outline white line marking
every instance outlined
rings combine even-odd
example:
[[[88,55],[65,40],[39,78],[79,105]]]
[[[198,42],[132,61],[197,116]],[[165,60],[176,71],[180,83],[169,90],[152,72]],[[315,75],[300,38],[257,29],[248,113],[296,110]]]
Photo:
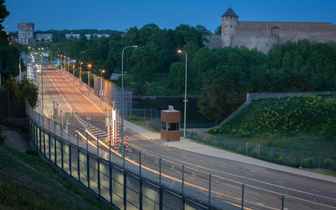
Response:
[[[313,189],[309,189],[312,191],[317,192],[321,192],[321,191]]]
[[[247,173],[247,175],[253,176],[255,175],[251,173]]]
[[[284,182],[276,180],[278,181],[275,182],[282,184],[284,184]]]

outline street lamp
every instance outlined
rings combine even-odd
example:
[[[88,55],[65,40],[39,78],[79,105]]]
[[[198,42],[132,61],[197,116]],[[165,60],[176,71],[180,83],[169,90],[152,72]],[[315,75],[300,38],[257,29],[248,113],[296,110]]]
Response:
[[[62,127],[62,131],[63,129],[63,95],[61,95],[61,117],[62,123],[61,121]]]
[[[74,69],[75,71],[75,64],[76,60],[73,60],[73,83],[74,85],[75,74]]]
[[[83,63],[84,62],[79,62],[80,66],[80,79],[79,77],[80,83],[80,88],[81,90],[81,85],[82,81],[81,76],[81,66]]]
[[[100,93],[100,107],[102,104],[103,91],[102,88],[102,79],[103,81],[102,74],[106,71],[101,69],[100,70],[101,74],[101,78],[100,81],[101,79]]]
[[[125,150],[124,146],[123,131],[124,126],[123,125],[124,114],[123,109],[123,102],[124,104],[123,95],[123,89],[124,91],[123,84],[123,57],[124,51],[128,48],[135,48],[138,46],[136,45],[132,45],[134,46],[129,46],[125,47],[122,51],[122,83],[121,100],[121,110],[122,114],[121,125],[121,139],[122,151],[123,167],[125,170]]]
[[[90,68],[93,66],[90,64],[88,64],[88,97],[90,92],[89,90],[90,84],[90,80],[89,76],[90,72]]]
[[[184,106],[184,137],[185,139],[186,131],[186,104],[188,101],[186,97],[187,97],[187,53],[185,51],[179,50],[178,49],[178,53],[184,53],[186,57],[185,70],[185,91]]]

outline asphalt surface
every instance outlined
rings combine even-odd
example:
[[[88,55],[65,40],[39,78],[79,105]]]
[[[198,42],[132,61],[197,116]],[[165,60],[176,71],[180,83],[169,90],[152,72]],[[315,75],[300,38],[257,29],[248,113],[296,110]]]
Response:
[[[306,174],[301,170],[293,170],[290,168],[276,165],[253,159],[248,159],[244,156],[236,158],[236,154],[228,155],[215,154],[212,148],[196,144],[184,139],[178,143],[170,142],[168,143],[161,140],[154,134],[143,130],[126,121],[124,125],[129,126],[126,132],[130,137],[132,151],[127,151],[126,156],[136,161],[139,159],[139,148],[142,148],[142,160],[143,164],[158,170],[158,155],[162,157],[162,164],[163,172],[178,178],[182,177],[182,164],[186,169],[186,181],[196,184],[208,190],[208,174],[213,174],[215,179],[221,180],[220,184],[212,186],[214,191],[220,192],[218,197],[230,197],[231,193],[227,192],[222,188],[237,187],[242,183],[264,189],[270,190],[279,193],[279,195],[274,195],[274,199],[279,202],[281,195],[285,194],[313,201],[315,196],[320,197],[319,201],[329,205],[336,206],[336,202],[329,199],[322,199],[321,195],[335,199],[336,179],[331,178],[312,173]],[[51,113],[53,100],[58,102],[60,111],[61,95],[63,95],[63,112],[67,112],[71,114],[71,110],[76,110],[80,118],[85,120],[89,115],[91,118],[91,124],[106,131],[104,123],[106,115],[104,104],[100,108],[92,93],[91,98],[84,95],[80,92],[88,93],[84,85],[79,91],[66,79],[67,77],[54,70],[44,70],[44,107],[46,115]],[[266,199],[267,191],[259,190],[259,196],[252,192],[249,199],[251,207],[256,206],[269,206],[270,208],[274,205],[274,201]],[[82,125],[79,122],[75,121],[75,126],[81,129]],[[240,197],[238,189],[236,195]],[[233,198],[228,202],[234,202]],[[231,182],[233,184],[222,184]],[[72,120],[70,116],[69,123]],[[67,78],[72,81],[71,77]]]

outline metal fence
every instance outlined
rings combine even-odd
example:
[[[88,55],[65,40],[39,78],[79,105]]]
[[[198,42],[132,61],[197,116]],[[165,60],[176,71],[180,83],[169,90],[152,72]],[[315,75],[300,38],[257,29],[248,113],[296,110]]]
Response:
[[[309,168],[321,168],[333,170],[336,170],[336,156],[334,155],[326,154],[321,152],[317,153],[284,149],[246,142],[242,142],[225,138],[219,137],[214,136],[209,134],[187,130],[186,133],[186,137],[193,140],[210,145],[211,145],[227,150],[270,162],[279,164],[287,166]]]
[[[138,209],[142,208],[149,209],[241,209],[245,208],[258,209],[306,209],[314,207],[322,209],[336,209],[336,200],[313,194],[298,191],[280,186],[272,185],[272,192],[269,184],[243,177],[228,178],[225,173],[202,168],[158,155],[133,145],[133,151],[127,154],[125,168],[118,152],[112,149],[111,143],[99,138],[90,137],[86,131],[73,127],[62,128],[62,125],[38,113],[27,104],[27,110],[30,140],[36,145],[42,155],[52,163],[82,184],[98,197],[122,209]]]

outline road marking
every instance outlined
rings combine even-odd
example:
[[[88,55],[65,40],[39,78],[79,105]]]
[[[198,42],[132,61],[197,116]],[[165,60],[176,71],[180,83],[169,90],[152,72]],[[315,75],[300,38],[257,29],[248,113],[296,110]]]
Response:
[[[284,184],[284,182],[276,180],[278,181],[275,182],[282,184]]]
[[[224,166],[220,166],[221,168],[226,169],[228,167]]]
[[[318,193],[321,192],[321,191],[313,189],[310,189],[311,191],[318,192]]]
[[[247,175],[253,176],[255,175],[251,173],[247,173]]]

